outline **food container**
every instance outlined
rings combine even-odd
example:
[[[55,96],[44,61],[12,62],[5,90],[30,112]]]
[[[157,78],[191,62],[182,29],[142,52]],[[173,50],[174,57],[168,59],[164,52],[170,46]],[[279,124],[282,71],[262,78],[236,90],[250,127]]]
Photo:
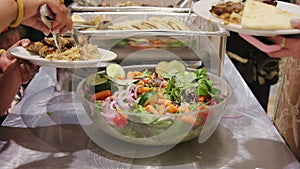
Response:
[[[102,48],[114,51],[118,56],[116,60],[118,63],[122,62],[122,65],[145,64],[152,64],[164,60],[171,60],[175,57],[185,61],[195,62],[200,61],[209,69],[209,72],[222,76],[223,64],[224,60],[226,39],[229,34],[227,30],[219,26],[206,21],[194,14],[182,13],[141,12],[76,12],[71,14],[78,15],[87,21],[90,21],[97,16],[101,16],[113,23],[117,23],[126,21],[135,20],[148,19],[152,17],[171,17],[176,19],[187,26],[190,30],[157,30],[153,29],[143,30],[79,30],[80,36],[84,37],[90,43],[96,44]],[[155,47],[151,46],[146,48],[142,47],[144,46],[120,45],[121,43],[130,39],[138,39],[149,40],[158,39],[162,41],[170,39],[181,43],[185,45],[159,47]]]
[[[111,109],[103,105],[99,105],[89,99],[89,89],[86,85],[86,79],[82,80],[77,87],[77,93],[81,99],[85,110],[93,125],[90,125],[90,128],[85,126],[88,135],[95,135],[95,131],[104,132],[113,137],[123,141],[139,145],[154,146],[158,146],[173,145],[193,139],[198,138],[201,143],[205,141],[210,137],[217,127],[223,113],[227,100],[230,96],[231,90],[226,81],[219,77],[208,72],[209,79],[213,82],[215,88],[219,89],[221,92],[222,99],[214,104],[204,109],[194,109],[196,110],[185,113],[167,114],[150,114],[127,112],[121,113],[129,120],[122,126],[113,119],[114,124],[111,121],[115,114],[118,114],[115,109]],[[147,69],[153,71],[156,65],[136,65],[134,66],[127,66],[123,67],[126,72],[131,71],[141,71]],[[196,120],[196,119],[200,120],[200,123],[193,121],[183,121],[183,116]],[[103,138],[92,140],[97,143],[105,139]],[[102,70],[100,74],[105,73]],[[106,145],[111,143],[105,142]],[[190,71],[194,69],[187,69]]]
[[[131,6],[126,6],[126,2],[130,2],[129,1],[123,0],[124,1],[116,0],[77,0],[69,6],[70,9],[75,12],[96,12],[94,11],[101,12],[136,12],[140,11],[147,12],[153,11],[160,12],[186,12],[188,11],[190,6],[191,6],[191,0],[165,0],[161,1],[153,0],[136,0],[130,1],[136,5]],[[104,4],[108,5],[109,3],[109,6],[105,6]],[[100,5],[103,4],[102,6]]]

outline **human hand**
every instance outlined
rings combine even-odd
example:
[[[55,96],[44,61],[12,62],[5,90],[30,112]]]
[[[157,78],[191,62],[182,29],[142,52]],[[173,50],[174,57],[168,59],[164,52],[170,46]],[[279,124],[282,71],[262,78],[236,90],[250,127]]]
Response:
[[[2,71],[3,73],[6,70],[8,65],[12,63],[11,62],[15,59],[12,55],[10,55],[8,51],[10,50],[14,47],[21,46],[25,46],[30,43],[30,40],[28,39],[23,39],[17,42],[8,49],[9,50],[4,52],[3,52],[1,57],[0,58],[0,68]]]
[[[65,33],[69,30],[72,30],[72,21],[67,9],[65,5],[59,0],[23,0],[24,8],[24,15],[23,19],[22,24],[32,27],[41,31],[48,35],[50,31],[47,27],[40,19],[40,14],[39,9],[41,5],[46,4],[47,4],[51,11],[55,14],[55,18],[53,22],[52,21],[51,30],[54,31],[59,31],[60,35]]]
[[[20,69],[18,70],[20,71],[15,73],[19,73],[21,80],[23,84],[28,83],[28,81],[34,77],[35,73],[39,71],[39,66],[35,65],[24,60],[18,59],[15,58],[6,51],[7,52],[4,52],[0,58],[0,67],[3,72],[5,72],[6,71],[8,67],[15,67],[12,65],[16,64],[20,66],[16,69],[16,70]],[[8,51],[12,49],[14,47],[21,46],[25,46],[30,43],[30,40],[28,39],[22,39],[14,44],[13,46],[8,49]]]
[[[268,37],[268,39],[281,46],[282,47],[280,50],[272,52],[268,52],[267,54],[271,57],[277,58],[284,57],[293,57],[296,59],[300,59],[300,38],[286,38],[282,36],[275,36],[271,37]]]
[[[300,38],[286,38],[282,36],[275,36],[273,37],[268,37],[268,39],[281,46],[282,48],[283,49],[274,52],[270,52],[268,53],[267,54],[272,57],[293,57],[296,59],[300,59]],[[296,18],[291,20],[291,25],[295,28],[296,28],[300,29],[300,19],[296,19]]]
[[[23,85],[24,84],[28,83],[30,79],[32,79],[39,70],[39,66],[33,64],[29,62],[24,60],[18,59],[19,68],[21,75]],[[27,46],[30,42],[30,40],[28,39],[23,39],[15,43],[12,47],[7,50],[9,50],[14,47],[21,46]],[[9,54],[9,58],[11,59],[14,57],[10,55]]]

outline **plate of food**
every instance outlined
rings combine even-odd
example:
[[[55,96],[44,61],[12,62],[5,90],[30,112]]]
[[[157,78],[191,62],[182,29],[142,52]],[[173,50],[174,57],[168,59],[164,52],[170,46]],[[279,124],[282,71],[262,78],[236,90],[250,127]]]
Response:
[[[300,33],[300,29],[293,29],[290,24],[291,18],[300,18],[300,6],[285,2],[280,2],[280,1],[269,4],[253,0],[248,0],[245,2],[237,1],[205,0],[201,0],[194,4],[193,11],[201,17],[211,22],[222,25],[229,30],[240,33],[245,34],[259,36],[270,36],[279,35],[298,34]]]
[[[41,42],[32,42],[26,46],[23,47],[21,46],[10,49],[10,54],[18,58],[22,59],[27,60],[35,64],[42,66],[47,66],[61,68],[74,68],[95,67],[104,66],[108,64],[108,62],[112,61],[118,56],[113,52],[105,49],[99,48],[95,45],[89,44],[85,45],[80,48],[76,47],[75,43],[72,38],[63,38],[63,47],[61,51],[57,50],[54,43],[53,38],[46,38]]]

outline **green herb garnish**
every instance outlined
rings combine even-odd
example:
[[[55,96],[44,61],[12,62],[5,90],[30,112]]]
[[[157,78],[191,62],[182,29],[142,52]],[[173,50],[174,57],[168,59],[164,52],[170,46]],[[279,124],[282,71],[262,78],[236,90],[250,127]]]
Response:
[[[48,115],[52,115],[54,113],[49,111],[45,113]]]

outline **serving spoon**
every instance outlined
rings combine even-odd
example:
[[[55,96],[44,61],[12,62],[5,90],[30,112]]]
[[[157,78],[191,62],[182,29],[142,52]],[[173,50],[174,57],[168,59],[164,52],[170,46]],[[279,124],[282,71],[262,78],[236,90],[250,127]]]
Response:
[[[51,30],[51,24],[53,21],[55,17],[53,13],[48,7],[45,3],[44,5],[41,6],[39,10],[40,10],[41,18],[41,19],[43,22],[49,29],[52,35],[56,46],[59,51],[61,51],[62,47],[62,41],[58,32],[55,32]]]

